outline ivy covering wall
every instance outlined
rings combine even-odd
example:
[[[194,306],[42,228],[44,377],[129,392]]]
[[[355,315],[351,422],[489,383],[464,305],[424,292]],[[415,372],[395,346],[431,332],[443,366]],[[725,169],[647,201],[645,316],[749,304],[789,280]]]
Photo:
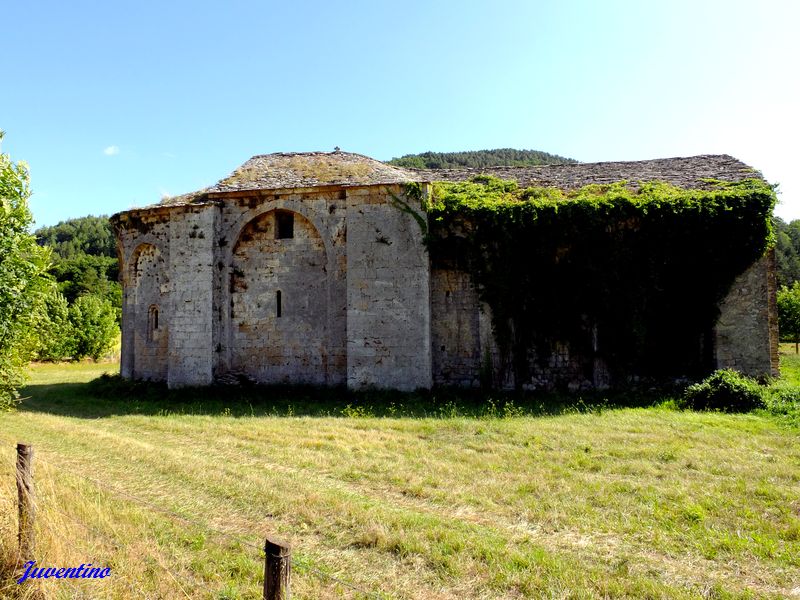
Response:
[[[772,240],[770,216],[776,199],[772,186],[756,178],[735,183],[707,181],[707,189],[682,189],[660,182],[619,183],[601,186],[595,185],[567,192],[551,188],[519,188],[515,182],[481,176],[465,183],[435,183],[427,207],[430,225],[428,244],[434,265],[466,270],[471,274],[483,301],[491,307],[495,335],[503,355],[508,358],[518,384],[528,378],[531,359],[546,361],[555,342],[568,343],[572,352],[588,357],[602,357],[614,376],[638,375],[654,377],[701,374],[712,369],[711,331],[718,316],[718,303],[726,295],[735,277],[765,253]]]

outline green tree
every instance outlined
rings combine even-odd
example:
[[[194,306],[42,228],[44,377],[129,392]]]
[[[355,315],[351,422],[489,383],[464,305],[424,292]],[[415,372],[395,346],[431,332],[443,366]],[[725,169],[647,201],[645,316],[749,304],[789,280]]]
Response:
[[[780,286],[790,286],[796,281],[800,281],[800,220],[795,220],[788,223],[776,216],[773,221],[775,236],[775,252],[777,267],[777,279]]]
[[[789,336],[793,339],[796,347],[796,353],[800,353],[800,281],[795,281],[790,287],[782,286],[778,292],[777,297],[779,324],[779,328],[782,334]]]
[[[55,278],[58,284],[59,291],[64,294],[69,302],[73,302],[79,296],[87,293],[103,296],[114,303],[117,298],[121,302],[121,287],[117,281],[118,269],[118,262],[116,257],[97,256],[85,254],[79,254],[69,259],[64,259],[56,256],[50,272]]]
[[[95,360],[99,360],[112,346],[119,333],[114,306],[108,300],[93,294],[79,296],[69,308],[69,317],[75,341],[73,358],[78,359],[88,356]]]
[[[52,282],[47,275],[50,259],[50,251],[37,245],[34,235],[28,232],[33,219],[27,204],[30,195],[28,167],[23,163],[14,163],[7,154],[0,153],[0,409],[12,408],[18,396],[17,388],[24,382],[24,367],[34,354],[38,344],[36,325],[44,311],[44,300],[52,288]],[[4,135],[0,131],[0,141]]]
[[[73,355],[75,351],[75,341],[73,328],[70,319],[69,305],[65,297],[53,287],[52,292],[45,298],[45,309],[37,326],[38,346],[36,355],[39,360],[52,361],[58,361]]]

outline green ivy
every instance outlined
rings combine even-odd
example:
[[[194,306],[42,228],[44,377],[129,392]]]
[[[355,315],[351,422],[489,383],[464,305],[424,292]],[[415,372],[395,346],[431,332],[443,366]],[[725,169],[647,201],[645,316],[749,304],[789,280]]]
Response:
[[[609,185],[591,185],[572,191],[540,187],[521,189],[516,183],[482,175],[467,182],[434,184],[427,208],[431,225],[427,241],[434,266],[463,269],[470,272],[483,300],[491,307],[495,334],[503,354],[510,359],[517,383],[527,379],[530,355],[545,361],[554,342],[568,342],[572,351],[586,358],[587,376],[590,380],[593,358],[602,357],[615,375],[669,376],[706,373],[712,369],[711,331],[718,316],[718,305],[736,276],[766,252],[772,240],[771,214],[776,198],[772,187],[759,178],[736,182],[707,182],[711,189],[682,189],[662,182],[639,182],[634,187],[623,181]]]
[[[416,204],[423,208],[425,205],[424,191],[420,183],[412,182],[404,185],[403,190],[404,196],[410,202],[405,201],[388,190],[387,191],[392,200],[392,204],[402,212],[410,215],[417,223],[423,235],[427,235],[428,229],[427,221],[423,212],[422,214],[413,208],[409,203]]]

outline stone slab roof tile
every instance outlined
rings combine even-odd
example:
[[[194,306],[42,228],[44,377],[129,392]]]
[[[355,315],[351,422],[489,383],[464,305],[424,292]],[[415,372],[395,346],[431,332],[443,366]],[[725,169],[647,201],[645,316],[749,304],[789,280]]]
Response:
[[[337,151],[329,153],[323,152],[299,153],[279,153],[255,156],[246,162],[229,176],[210,188],[210,192],[225,192],[268,189],[304,188],[322,186],[355,186],[404,183],[415,180],[415,174],[408,170],[392,166],[359,154]]]
[[[176,196],[171,196],[163,198],[161,202],[157,206],[176,206],[190,204],[204,200],[210,188],[206,188],[204,189]]]
[[[497,167],[429,170],[409,169],[427,181],[464,181],[481,174],[491,175],[499,178],[516,180],[521,187],[554,187],[566,190],[579,188],[591,184],[609,184],[625,180],[633,186],[642,181],[663,181],[684,189],[710,189],[714,185],[706,180],[712,179],[735,182],[750,178],[763,178],[760,172],[729,155],[701,155],[701,156],[621,162],[580,163],[523,167]]]

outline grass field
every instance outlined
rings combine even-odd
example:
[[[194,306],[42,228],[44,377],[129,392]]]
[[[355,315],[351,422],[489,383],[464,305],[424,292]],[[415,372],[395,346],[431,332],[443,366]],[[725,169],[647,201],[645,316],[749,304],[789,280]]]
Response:
[[[800,386],[800,354],[795,351],[795,344],[785,343],[780,343],[781,365],[781,374],[783,380],[794,385]]]
[[[0,542],[7,560],[16,550],[12,443],[25,440],[35,445],[39,514],[39,565],[72,566],[87,562],[112,567],[112,576],[102,581],[45,580],[39,585],[49,598],[260,598],[263,564],[258,548],[267,532],[292,543],[294,555],[294,598],[774,598],[800,597],[800,430],[765,414],[731,415],[682,412],[661,407],[577,410],[494,401],[480,408],[448,399],[385,399],[375,405],[362,398],[330,401],[272,391],[270,397],[242,399],[229,392],[169,394],[157,391],[114,395],[115,387],[85,384],[109,369],[109,365],[36,365],[19,411],[0,416]],[[35,588],[12,583],[8,575],[0,586],[0,598]],[[800,360],[786,353],[787,377],[800,379]]]

